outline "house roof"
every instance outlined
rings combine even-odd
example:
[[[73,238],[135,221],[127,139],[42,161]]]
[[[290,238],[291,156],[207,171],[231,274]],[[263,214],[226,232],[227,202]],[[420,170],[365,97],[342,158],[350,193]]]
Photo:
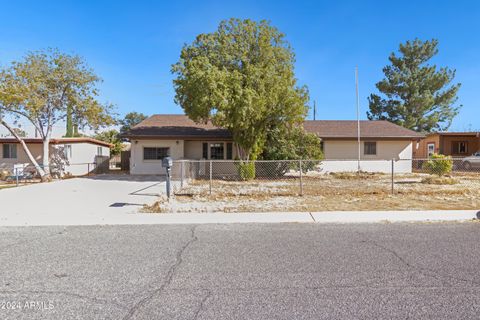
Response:
[[[357,120],[306,120],[304,123],[304,127],[307,132],[315,133],[316,134],[323,139],[348,139],[357,138]],[[388,138],[397,139],[418,139],[424,137],[424,135],[392,123],[387,121],[380,121],[360,120],[360,138],[380,138],[384,139]]]
[[[210,122],[206,123],[196,123],[190,119],[185,115],[174,115],[158,114],[151,116],[132,128],[121,136],[133,139],[206,139],[231,139],[232,137],[228,130],[214,126]],[[353,120],[308,120],[304,122],[304,127],[307,132],[315,133],[320,137],[324,139],[352,139],[357,137],[357,121]],[[362,138],[418,139],[424,137],[424,135],[386,121],[360,121],[360,134]]]
[[[111,148],[113,146],[106,142],[91,138],[87,137],[76,137],[74,138],[53,138],[50,140],[50,144],[64,144],[83,143],[87,143],[94,144]],[[42,138],[24,138],[23,141],[28,144],[33,144],[42,143]],[[0,143],[19,143],[15,138],[11,137],[12,138],[0,138]]]
[[[158,114],[151,116],[132,128],[126,133],[122,135],[123,137],[134,138],[153,138],[166,139],[170,138],[177,139],[181,138],[188,139],[200,139],[211,138],[216,139],[220,138],[227,139],[233,138],[228,130],[214,126],[211,122],[205,123],[196,123],[190,119],[186,115]]]
[[[427,134],[427,136],[435,135],[446,136],[465,136],[480,137],[480,132],[435,132]]]

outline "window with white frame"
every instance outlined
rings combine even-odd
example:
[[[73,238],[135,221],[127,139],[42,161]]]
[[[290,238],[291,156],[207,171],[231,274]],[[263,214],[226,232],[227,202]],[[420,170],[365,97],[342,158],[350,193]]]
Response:
[[[2,150],[3,152],[3,158],[6,159],[16,159],[17,157],[17,144],[3,144]]]
[[[103,149],[100,145],[98,148],[97,146],[97,156],[103,156]]]
[[[210,159],[217,160],[223,160],[224,158],[224,144],[222,143],[211,143],[210,146]]]
[[[428,157],[431,157],[435,152],[435,144],[433,143],[428,143],[427,146],[427,153]]]
[[[71,159],[72,157],[72,145],[64,145],[64,155],[65,159]]]
[[[466,154],[468,151],[468,142],[466,141],[453,141],[452,144],[452,154]]]

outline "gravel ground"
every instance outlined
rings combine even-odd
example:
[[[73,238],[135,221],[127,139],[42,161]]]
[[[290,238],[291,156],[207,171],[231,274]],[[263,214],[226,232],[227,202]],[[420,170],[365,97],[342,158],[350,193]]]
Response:
[[[394,194],[392,194],[391,176],[384,174],[364,174],[359,178],[354,174],[334,176],[326,174],[303,177],[303,196],[298,196],[300,192],[300,179],[238,181],[231,181],[213,180],[212,185],[212,194],[209,193],[210,185],[208,180],[201,180],[193,181],[186,187],[178,192],[174,200],[169,203],[160,203],[157,207],[157,211],[180,212],[238,212],[295,211],[392,210],[433,210],[476,209],[480,208],[480,173],[457,173],[452,180],[456,184],[426,184],[421,181],[430,176],[426,174],[414,174],[396,175],[394,181]]]

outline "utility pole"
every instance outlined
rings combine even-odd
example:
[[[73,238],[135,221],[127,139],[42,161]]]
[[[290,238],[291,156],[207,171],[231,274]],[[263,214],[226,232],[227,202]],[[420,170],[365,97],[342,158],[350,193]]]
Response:
[[[313,120],[316,120],[316,102],[314,99],[313,104]]]
[[[360,169],[361,153],[360,130],[360,118],[359,120],[360,115],[359,96],[358,75],[358,66],[356,66],[355,71],[356,94],[356,103],[357,123],[357,133],[358,153],[358,173],[360,173],[361,167]]]

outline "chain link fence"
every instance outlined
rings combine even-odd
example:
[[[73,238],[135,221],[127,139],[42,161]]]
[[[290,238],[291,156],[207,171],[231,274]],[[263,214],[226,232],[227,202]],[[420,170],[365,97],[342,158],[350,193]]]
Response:
[[[240,196],[244,195],[267,196],[301,196],[306,195],[324,197],[333,195],[345,197],[344,201],[349,201],[349,196],[370,195],[390,195],[410,193],[417,194],[430,194],[440,191],[461,194],[469,193],[480,194],[480,158],[477,165],[464,159],[410,159],[386,160],[291,160],[242,162],[238,161],[196,161],[186,160],[174,161],[172,172],[173,191],[177,195],[205,195]]]

